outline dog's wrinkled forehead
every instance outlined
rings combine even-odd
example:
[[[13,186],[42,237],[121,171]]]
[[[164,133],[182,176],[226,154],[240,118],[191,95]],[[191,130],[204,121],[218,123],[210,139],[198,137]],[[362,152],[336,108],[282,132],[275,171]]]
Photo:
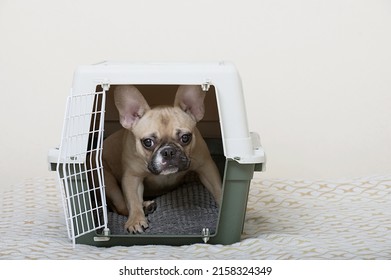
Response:
[[[165,138],[166,139],[175,138],[180,133],[192,133],[196,126],[196,123],[190,116],[180,109],[176,107],[157,107],[145,113],[145,114],[135,125],[132,130],[134,134],[137,138],[142,138],[153,135],[157,138],[161,139]]]
[[[188,125],[189,118],[193,120],[192,124],[199,121],[203,118],[205,112],[203,103],[205,95],[200,86],[192,85],[181,85],[176,92],[173,109],[169,109],[170,107],[162,107],[151,111],[150,107],[145,99],[138,89],[134,86],[117,86],[114,91],[114,101],[119,113],[120,122],[123,127],[127,129],[133,129],[140,120],[144,118],[145,115],[148,115],[147,120],[159,123],[166,123],[175,126],[181,125],[183,121]],[[167,119],[167,112],[170,112],[170,117]],[[179,125],[174,122],[179,120]],[[187,118],[184,117],[186,113]]]

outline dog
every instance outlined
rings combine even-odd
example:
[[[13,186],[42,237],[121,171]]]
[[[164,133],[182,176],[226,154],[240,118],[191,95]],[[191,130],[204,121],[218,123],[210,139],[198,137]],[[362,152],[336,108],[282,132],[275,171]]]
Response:
[[[210,154],[207,146],[196,125],[204,116],[204,98],[206,93],[201,90],[201,86],[191,85],[181,85],[177,90],[173,106],[159,106],[151,109],[143,96],[135,86],[129,85],[118,85],[114,90],[114,101],[119,113],[120,121],[123,128],[109,136],[103,143],[103,162],[106,194],[108,206],[115,212],[128,217],[124,228],[130,233],[141,233],[148,228],[148,222],[146,218],[146,212],[154,212],[156,205],[153,201],[143,199],[147,197],[155,197],[168,192],[179,186],[187,172],[192,171],[197,173],[201,182],[210,192],[219,205],[222,193],[221,186],[221,179],[217,168]]]

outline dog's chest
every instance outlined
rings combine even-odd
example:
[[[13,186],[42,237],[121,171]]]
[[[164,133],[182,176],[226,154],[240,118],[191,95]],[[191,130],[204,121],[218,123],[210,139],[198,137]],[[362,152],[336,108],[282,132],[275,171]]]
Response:
[[[178,173],[166,175],[152,175],[152,174],[148,176],[144,179],[144,196],[156,196],[164,194],[174,189],[182,182],[186,172],[180,172]]]

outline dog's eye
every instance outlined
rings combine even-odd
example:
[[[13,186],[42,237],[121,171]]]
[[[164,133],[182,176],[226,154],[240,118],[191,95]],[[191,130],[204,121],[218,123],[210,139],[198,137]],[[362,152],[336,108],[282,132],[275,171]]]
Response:
[[[192,135],[190,134],[185,134],[181,136],[181,141],[183,144],[187,144],[190,143],[191,139],[192,139]]]
[[[148,149],[152,147],[154,145],[154,141],[150,138],[145,138],[147,139],[144,139],[141,141],[143,146]]]

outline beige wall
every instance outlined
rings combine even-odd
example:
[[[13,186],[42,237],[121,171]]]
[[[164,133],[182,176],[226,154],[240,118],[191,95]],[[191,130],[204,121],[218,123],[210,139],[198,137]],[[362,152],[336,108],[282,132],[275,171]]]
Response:
[[[230,60],[236,64],[242,77],[250,129],[260,133],[268,157],[267,172],[261,176],[288,178],[329,178],[352,177],[391,172],[391,5],[389,1],[355,1],[351,0],[311,1],[278,0],[274,1],[208,1],[204,0],[190,1],[173,0],[161,1],[16,1],[0,1],[0,81],[1,89],[0,116],[1,127],[0,154],[0,187],[20,182],[26,178],[53,176],[46,169],[46,155],[49,148],[59,143],[66,98],[71,86],[73,71],[77,65],[95,63],[105,60],[128,61],[205,61]]]

